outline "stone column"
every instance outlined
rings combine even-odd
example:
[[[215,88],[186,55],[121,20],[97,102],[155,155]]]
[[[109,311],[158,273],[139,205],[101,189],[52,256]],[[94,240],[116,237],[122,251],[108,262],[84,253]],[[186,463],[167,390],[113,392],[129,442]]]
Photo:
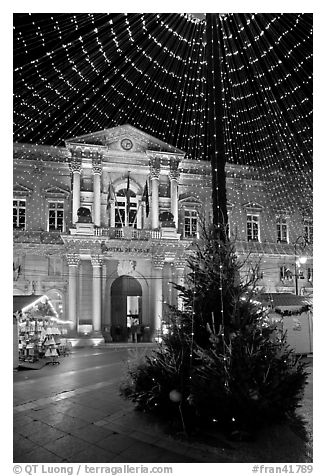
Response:
[[[160,162],[159,157],[155,157],[150,159],[151,173],[150,171],[151,189],[152,192],[151,197],[151,215],[152,229],[157,229],[159,226],[159,184],[160,166]]]
[[[92,307],[93,313],[92,319],[93,323],[93,330],[95,333],[101,331],[101,276],[102,258],[98,255],[91,255],[91,261],[93,269],[92,297],[93,299]]]
[[[164,264],[164,258],[156,256],[158,257],[154,257],[153,282],[154,297],[153,295],[154,303],[154,338],[157,334],[157,332],[161,330],[163,313],[163,273],[162,275]]]
[[[75,254],[67,254],[66,257],[68,263],[69,271],[68,277],[69,281],[68,295],[69,303],[69,317],[71,329],[72,330],[77,332],[77,328],[78,324],[77,319],[77,289],[78,271],[78,267],[80,259],[79,255]]]
[[[173,285],[172,283],[174,282],[173,275],[173,270],[172,272],[173,266],[173,262],[170,262],[168,265],[168,273],[167,280],[168,278],[167,287],[167,295],[166,299],[168,304],[171,305],[173,305]]]
[[[170,184],[171,206],[171,212],[173,215],[176,229],[178,229],[178,187],[179,171],[174,167],[170,166],[170,172],[169,176],[170,180]]]
[[[80,207],[80,188],[81,166],[81,161],[79,161],[75,159],[73,159],[70,163],[70,169],[72,173],[73,177],[73,186],[72,209],[72,223],[75,224],[78,220],[77,212]]]
[[[137,224],[136,228],[139,229],[143,228],[143,224],[142,220],[143,214],[143,204],[141,200],[141,196],[137,196],[137,216],[136,220]]]
[[[185,260],[182,258],[178,258],[175,262],[175,266],[177,277],[177,284],[181,286],[185,285],[184,284],[184,271],[186,264]],[[179,291],[177,291],[177,308],[180,310],[184,309],[183,308],[183,301],[181,297],[180,296]]]
[[[93,219],[95,226],[101,226],[101,181],[102,167],[100,159],[96,157],[96,159],[92,161],[93,183]]]
[[[101,268],[102,273],[101,282],[101,313],[104,318],[105,313],[106,301],[105,303],[106,295],[105,297],[106,292],[106,288],[107,268],[107,261],[104,260],[102,264],[102,270]]]
[[[115,200],[113,199],[111,200],[110,201],[110,227],[115,227]]]

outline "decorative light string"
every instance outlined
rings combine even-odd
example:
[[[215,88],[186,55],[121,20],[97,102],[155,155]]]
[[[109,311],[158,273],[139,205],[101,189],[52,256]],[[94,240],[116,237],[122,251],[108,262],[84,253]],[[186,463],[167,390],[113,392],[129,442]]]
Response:
[[[188,158],[198,161],[197,174],[205,173],[200,160],[208,160],[207,121],[209,106],[206,97],[207,68],[205,34],[206,22],[187,14],[86,14],[14,14],[14,138],[16,142],[58,146],[60,151],[65,139],[128,123],[186,152]],[[227,187],[228,201],[238,208],[251,201],[260,202],[262,194],[267,194],[274,207],[288,214],[299,213],[303,218],[312,212],[312,18],[310,14],[226,14],[219,17],[220,35],[222,39],[221,60],[223,115],[223,129],[226,159],[229,164],[247,165],[256,167],[257,180],[242,182],[241,188]],[[207,189],[207,181],[202,179],[191,186],[191,194],[201,200]],[[44,176],[49,181],[56,170],[56,163],[46,161]],[[19,182],[26,185],[33,183],[32,167],[29,172],[19,176]],[[267,225],[271,234],[275,233],[275,221],[271,216]],[[185,184],[180,187],[180,193],[190,193],[190,189]],[[243,233],[246,224],[236,223]],[[59,174],[66,175],[68,171],[61,167]]]

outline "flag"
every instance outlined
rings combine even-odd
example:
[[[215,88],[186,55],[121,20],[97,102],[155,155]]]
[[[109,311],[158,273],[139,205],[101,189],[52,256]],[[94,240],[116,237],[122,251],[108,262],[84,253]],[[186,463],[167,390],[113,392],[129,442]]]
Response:
[[[111,182],[110,182],[108,186],[107,199],[107,204],[106,208],[108,212],[110,209],[110,202],[112,198],[113,194],[112,187],[113,189]]]
[[[115,199],[115,193],[114,188],[110,180],[108,187],[107,196],[107,211],[111,210],[110,209],[111,204],[111,200]]]
[[[146,217],[148,217],[149,213],[149,199],[148,188],[147,179],[144,188],[142,199],[142,201],[145,201],[146,209]]]

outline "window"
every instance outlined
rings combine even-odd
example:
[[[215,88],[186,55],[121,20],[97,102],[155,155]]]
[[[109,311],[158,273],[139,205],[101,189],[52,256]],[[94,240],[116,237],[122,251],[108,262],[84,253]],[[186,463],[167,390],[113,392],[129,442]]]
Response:
[[[93,177],[91,176],[83,176],[82,178],[81,185],[81,189],[82,191],[91,192],[93,191]]]
[[[231,206],[228,206],[227,209],[227,222],[225,230],[226,231],[226,235],[230,240],[231,236],[231,231],[230,222],[231,210],[232,210]]]
[[[311,219],[305,219],[304,222],[304,234],[306,239],[308,243],[313,243],[313,224]]]
[[[197,226],[198,222],[197,211],[195,210],[188,210],[186,209],[184,213],[185,213],[184,220],[184,236],[186,237],[197,238],[198,234]]]
[[[288,230],[287,219],[284,217],[280,217],[277,217],[277,223],[276,221],[277,227],[277,242],[284,243],[288,243]]]
[[[307,270],[307,280],[312,283],[313,281],[313,269],[312,267],[308,267]]]
[[[64,202],[62,201],[50,201],[48,204],[48,231],[59,231],[63,232],[64,230]]]
[[[255,214],[247,214],[247,240],[250,241],[259,241],[259,215]]]
[[[281,266],[280,269],[280,281],[288,281],[293,279],[293,275],[290,269],[285,266]]]
[[[255,266],[252,268],[251,275],[251,279],[256,280],[262,280],[264,277],[263,272],[259,269],[260,268]]]
[[[26,200],[24,199],[14,199],[13,202],[13,228],[25,230],[26,222]]]
[[[160,176],[159,187],[159,197],[163,197],[168,198],[170,197],[170,186],[169,177],[166,175],[162,175]]]
[[[127,226],[137,228],[137,208],[138,206],[136,194],[132,190],[122,189],[116,193],[115,214],[115,228],[121,228]],[[129,194],[129,200],[127,195],[127,194]]]

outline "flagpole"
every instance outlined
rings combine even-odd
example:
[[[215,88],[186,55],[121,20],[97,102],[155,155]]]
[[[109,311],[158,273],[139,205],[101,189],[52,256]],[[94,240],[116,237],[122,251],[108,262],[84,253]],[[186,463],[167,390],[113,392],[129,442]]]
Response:
[[[138,212],[140,208],[142,201],[143,200],[141,200],[138,205],[136,212],[135,217],[131,225],[131,227],[134,227],[135,223],[137,219]]]

